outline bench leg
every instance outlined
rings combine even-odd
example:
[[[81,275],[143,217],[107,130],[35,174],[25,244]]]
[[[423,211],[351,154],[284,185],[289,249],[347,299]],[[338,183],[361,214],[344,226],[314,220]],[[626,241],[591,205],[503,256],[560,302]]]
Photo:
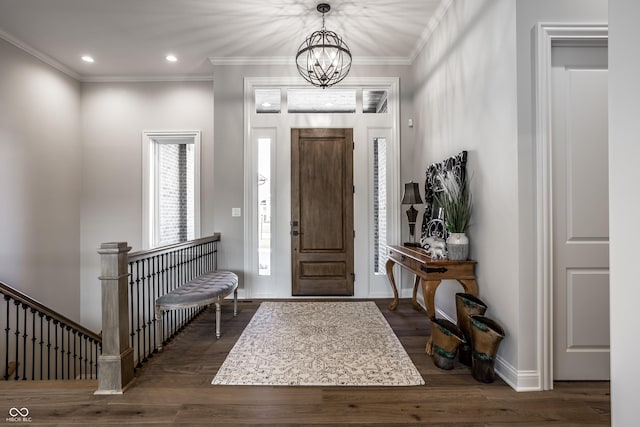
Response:
[[[216,338],[218,338],[219,339],[221,334],[220,333],[221,313],[221,305],[220,301],[216,301],[215,303],[216,309],[216,326],[215,324],[216,330]]]
[[[237,305],[238,299],[237,301],[238,295],[237,287],[234,292],[234,317],[237,316]]]
[[[156,339],[158,343],[157,345],[157,349],[159,352],[162,351],[163,345],[163,317],[164,311],[157,306],[155,310],[156,326]]]

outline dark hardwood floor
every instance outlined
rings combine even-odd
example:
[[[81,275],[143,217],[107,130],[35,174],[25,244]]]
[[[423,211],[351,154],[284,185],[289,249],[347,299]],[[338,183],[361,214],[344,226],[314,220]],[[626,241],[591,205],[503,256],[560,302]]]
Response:
[[[388,300],[378,300],[378,305],[424,378],[427,385],[416,387],[286,387],[212,386],[211,382],[226,356],[258,307],[259,302],[239,302],[239,315],[233,319],[230,304],[223,306],[222,336],[218,341],[214,337],[214,311],[210,308],[141,369],[133,386],[122,395],[110,396],[94,396],[96,381],[56,382],[0,382],[0,423],[9,417],[10,408],[28,408],[31,425],[117,425],[145,424],[153,426],[170,424],[231,426],[250,425],[416,425],[478,426],[545,425],[610,425],[609,382],[559,382],[553,391],[519,393],[514,391],[500,379],[491,384],[483,384],[473,380],[467,367],[458,364],[452,372],[437,369],[424,351],[429,329],[425,314],[413,310],[409,300],[402,300],[397,312],[387,310]]]

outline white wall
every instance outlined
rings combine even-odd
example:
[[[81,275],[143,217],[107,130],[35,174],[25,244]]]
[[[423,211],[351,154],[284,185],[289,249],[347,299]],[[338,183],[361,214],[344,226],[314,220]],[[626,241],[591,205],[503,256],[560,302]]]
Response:
[[[635,316],[640,298],[640,288],[638,284],[637,261],[640,230],[637,223],[640,216],[640,194],[637,190],[637,183],[640,179],[638,164],[640,157],[640,144],[638,140],[640,133],[640,109],[638,101],[640,97],[640,55],[638,18],[640,14],[640,3],[635,0],[609,0],[610,29],[609,34],[609,164],[610,178],[609,182],[610,200],[610,252],[611,374],[612,426],[629,426],[638,424],[638,382],[640,378],[638,335]]]
[[[481,297],[489,306],[488,315],[499,321],[505,328],[507,336],[500,348],[497,368],[516,389],[534,389],[541,386],[538,359],[536,290],[535,147],[533,137],[533,82],[532,78],[533,30],[537,22],[570,22],[607,23],[607,0],[553,0],[483,1],[455,0],[415,64],[416,82],[416,160],[413,165],[415,179],[422,179],[426,165],[465,149],[469,151],[468,169],[473,176],[472,185],[475,208],[469,233],[471,241],[471,257],[478,261],[477,273]],[[451,284],[438,292],[436,303],[446,316],[455,317],[454,294],[460,287]]]
[[[413,164],[414,178],[422,183],[427,165],[464,150],[468,151],[467,169],[470,174],[474,206],[471,224],[468,230],[470,241],[470,257],[478,261],[476,271],[481,299],[489,305],[487,315],[498,321],[506,330],[506,338],[501,345],[499,354],[508,364],[516,365],[519,337],[517,333],[519,319],[518,306],[518,222],[519,212],[517,202],[518,185],[517,176],[516,20],[515,2],[508,0],[454,0],[443,20],[433,34],[415,64],[416,94],[415,100],[416,144]],[[440,285],[436,297],[436,305],[445,315],[455,319],[454,293],[463,291],[455,281]]]
[[[80,141],[79,136],[80,88],[76,81],[10,44],[0,38],[0,168],[0,280],[19,289],[53,309],[76,321],[80,320],[80,259],[79,255],[80,193]]]
[[[81,254],[81,272],[82,284],[81,313],[83,325],[99,330],[101,321],[100,310],[99,256],[97,250],[102,242],[127,241],[134,251],[141,249],[142,226],[142,131],[182,130],[201,130],[201,233],[204,237],[214,232],[213,212],[218,200],[214,201],[213,104],[213,86],[211,81],[196,82],[99,83],[86,83],[82,85],[82,117],[81,134],[83,143],[82,151]],[[222,239],[229,237],[223,234]]]

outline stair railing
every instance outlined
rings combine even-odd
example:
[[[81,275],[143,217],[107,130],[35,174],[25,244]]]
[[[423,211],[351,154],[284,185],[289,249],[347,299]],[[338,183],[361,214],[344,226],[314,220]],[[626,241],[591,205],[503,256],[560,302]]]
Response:
[[[58,313],[20,291],[0,281],[0,293],[3,298],[0,302],[0,332],[4,335],[0,341],[0,354],[2,358],[0,366],[0,378],[7,380],[58,380],[97,379],[97,365],[102,343],[101,336]]]
[[[126,242],[103,243],[98,252],[101,256],[102,310],[103,343],[102,354],[99,359],[98,386],[97,394],[121,394],[134,378],[135,369],[140,368],[156,351],[160,340],[168,341],[205,309],[205,307],[177,310],[165,317],[162,337],[156,337],[155,300],[192,279],[208,271],[217,269],[217,244],[220,240],[220,233],[208,237],[129,254],[130,248]]]
[[[162,337],[156,337],[155,300],[192,279],[206,272],[217,269],[217,245],[220,239],[219,233],[212,236],[172,245],[132,253],[128,255],[130,322],[130,330],[131,346],[134,350],[134,361],[136,369],[153,356]],[[164,321],[164,343],[169,341],[201,312],[207,307],[174,310],[166,314]]]

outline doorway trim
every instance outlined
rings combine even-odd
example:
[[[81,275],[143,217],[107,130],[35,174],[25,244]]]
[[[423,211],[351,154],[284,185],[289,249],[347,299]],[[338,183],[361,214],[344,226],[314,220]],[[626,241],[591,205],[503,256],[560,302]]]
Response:
[[[534,95],[536,170],[536,206],[537,228],[536,251],[537,295],[537,361],[539,377],[539,388],[543,390],[553,390],[553,244],[553,235],[552,218],[553,212],[552,195],[551,116],[551,54],[553,46],[587,42],[602,43],[608,40],[608,24],[542,23],[537,23],[535,30],[535,60]]]
[[[364,89],[388,89],[388,126],[361,127],[356,125],[370,122],[366,119],[358,119],[355,126],[351,124],[351,119],[346,117],[357,117],[352,114],[331,113],[327,114],[317,113],[288,113],[287,99],[284,90],[298,88],[310,88],[302,78],[284,77],[244,77],[243,109],[244,113],[244,180],[245,184],[243,226],[245,244],[244,249],[244,287],[240,291],[240,298],[276,298],[280,296],[271,294],[265,295],[254,285],[254,279],[251,275],[254,267],[254,262],[252,229],[255,212],[252,188],[253,182],[252,167],[253,157],[251,144],[254,128],[273,128],[263,122],[260,115],[255,114],[253,91],[257,88],[281,88],[281,113],[273,116],[282,118],[293,127],[306,128],[326,128],[335,127],[354,128],[354,138],[360,128],[366,135],[366,129],[385,129],[392,142],[388,150],[388,160],[390,168],[387,175],[389,190],[388,199],[400,200],[400,82],[398,77],[347,77],[339,86],[346,88],[353,88],[360,92]],[[354,298],[373,297],[391,297],[391,290],[386,282],[386,275],[380,275],[384,280],[384,293],[360,274],[356,274],[356,280],[363,285],[356,285]],[[390,203],[388,214],[389,233],[388,240],[392,242],[400,238],[400,203]],[[353,177],[356,190],[356,199],[353,206],[356,211],[364,206],[368,209],[366,192],[357,190],[362,187],[358,180],[366,178],[359,175]],[[363,253],[362,238],[369,233],[360,233],[357,226],[355,252]],[[272,125],[278,139],[286,137],[278,119],[279,125]],[[359,94],[357,98],[358,111],[361,112],[362,98]],[[356,140],[355,150],[360,150],[362,146]],[[278,182],[278,187],[286,186],[286,182]],[[363,269],[355,266],[356,272]],[[367,255],[372,256],[367,249]],[[365,115],[376,116],[372,113]]]

